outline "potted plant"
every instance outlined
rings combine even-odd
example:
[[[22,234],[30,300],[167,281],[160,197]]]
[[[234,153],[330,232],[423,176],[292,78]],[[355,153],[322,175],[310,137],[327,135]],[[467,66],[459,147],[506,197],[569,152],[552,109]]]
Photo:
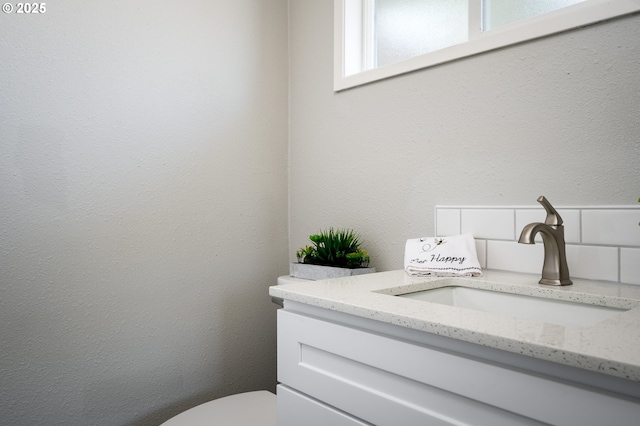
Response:
[[[375,272],[375,268],[369,267],[370,257],[368,253],[360,247],[360,238],[352,229],[335,229],[331,228],[309,236],[311,244],[300,249],[296,252],[297,262],[290,265],[290,275],[294,277],[315,280],[364,274]]]

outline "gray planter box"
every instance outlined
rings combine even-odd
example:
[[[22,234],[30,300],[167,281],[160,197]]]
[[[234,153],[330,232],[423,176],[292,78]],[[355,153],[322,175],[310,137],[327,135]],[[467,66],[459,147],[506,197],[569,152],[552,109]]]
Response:
[[[299,263],[290,263],[290,276],[293,277],[312,280],[319,280],[366,274],[375,272],[375,267],[359,268],[353,269],[319,265]]]

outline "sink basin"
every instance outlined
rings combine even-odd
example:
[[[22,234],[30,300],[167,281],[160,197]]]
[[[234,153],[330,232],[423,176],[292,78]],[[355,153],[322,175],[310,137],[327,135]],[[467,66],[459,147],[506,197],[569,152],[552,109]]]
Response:
[[[541,322],[573,327],[587,327],[598,323],[626,311],[627,309],[609,307],[559,300],[488,290],[457,286],[446,286],[439,288],[404,294],[397,296],[411,299],[503,315]]]

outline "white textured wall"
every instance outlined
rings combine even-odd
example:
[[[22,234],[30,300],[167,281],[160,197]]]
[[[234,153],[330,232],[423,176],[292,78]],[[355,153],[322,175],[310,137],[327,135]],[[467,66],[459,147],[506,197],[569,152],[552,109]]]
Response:
[[[640,195],[640,14],[435,67],[338,93],[332,91],[333,1],[292,0],[290,6],[290,203],[290,257],[318,228],[349,226],[362,233],[372,257],[372,264],[380,270],[401,269],[406,238],[433,235],[434,205],[535,205],[537,196],[544,194],[555,205],[633,205]]]
[[[287,2],[283,0],[92,1],[62,0],[48,3],[45,15],[0,14],[0,335],[0,422],[4,425],[155,425],[186,407],[234,392],[275,387],[275,309],[266,291],[287,268]]]

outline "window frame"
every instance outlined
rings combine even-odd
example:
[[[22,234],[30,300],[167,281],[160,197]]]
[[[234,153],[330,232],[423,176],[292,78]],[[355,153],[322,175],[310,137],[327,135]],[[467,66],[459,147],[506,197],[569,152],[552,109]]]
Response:
[[[369,69],[346,76],[344,74],[345,66],[353,66],[359,60],[351,61],[349,65],[345,59],[345,53],[360,52],[360,69],[365,68],[361,65],[371,58],[372,47],[366,42],[364,34],[370,34],[371,30],[362,17],[359,24],[360,42],[353,40],[353,30],[349,40],[345,31],[346,25],[345,2],[360,2],[359,17],[372,14],[371,0],[334,0],[334,91],[339,91],[448,62],[562,32],[640,11],[640,0],[589,0],[562,8],[548,13],[482,32],[482,0],[469,0],[469,41],[384,66]]]

